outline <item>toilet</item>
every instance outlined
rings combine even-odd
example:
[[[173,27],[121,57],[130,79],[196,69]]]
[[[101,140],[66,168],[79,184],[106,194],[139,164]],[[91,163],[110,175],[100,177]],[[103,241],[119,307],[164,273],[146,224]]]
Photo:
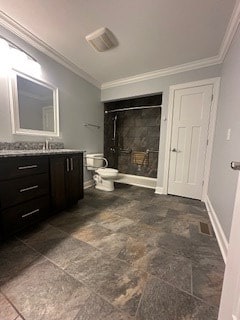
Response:
[[[104,155],[99,153],[97,154],[87,154],[86,157],[86,162],[87,170],[94,171],[96,173],[93,177],[93,178],[95,182],[95,188],[100,190],[107,191],[113,191],[114,189],[114,180],[117,178],[118,174],[118,170],[116,169],[108,168],[108,163],[107,159],[102,156]]]

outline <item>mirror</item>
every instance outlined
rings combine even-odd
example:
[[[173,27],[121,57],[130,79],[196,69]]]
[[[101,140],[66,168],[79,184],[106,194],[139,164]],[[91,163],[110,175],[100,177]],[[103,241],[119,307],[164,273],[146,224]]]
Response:
[[[27,134],[34,135],[55,136],[59,136],[58,94],[58,90],[53,86],[20,73],[16,71],[13,71],[11,79],[12,107],[12,126],[14,134]]]

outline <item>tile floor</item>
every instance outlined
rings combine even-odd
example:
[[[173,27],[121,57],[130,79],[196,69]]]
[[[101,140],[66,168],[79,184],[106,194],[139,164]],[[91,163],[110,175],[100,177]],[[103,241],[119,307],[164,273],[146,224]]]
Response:
[[[156,195],[152,190],[118,184],[114,192],[110,193],[89,189],[85,193],[85,198],[70,210],[57,215],[42,224],[20,234],[15,238],[0,247],[0,319],[7,320],[104,320],[192,320],[216,320],[224,270],[224,265],[215,236],[199,234],[199,221],[210,223],[204,204],[199,201],[179,197]]]

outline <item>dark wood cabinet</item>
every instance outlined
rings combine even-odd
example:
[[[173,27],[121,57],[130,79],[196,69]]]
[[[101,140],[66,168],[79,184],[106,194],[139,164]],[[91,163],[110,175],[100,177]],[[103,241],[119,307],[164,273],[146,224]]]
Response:
[[[17,204],[42,196],[49,194],[49,177],[48,173],[42,173],[44,174],[33,175],[22,178],[13,179],[0,182],[1,208],[4,209]]]
[[[2,210],[1,214],[1,218],[2,230],[3,238],[13,234],[18,231],[27,227],[28,226],[40,221],[49,216],[49,196],[45,194],[45,196],[38,198],[22,203],[17,206],[9,207],[8,209]]]
[[[83,198],[83,158],[82,154],[77,155],[72,154],[65,156],[54,156],[50,157],[50,166],[51,188],[51,201],[53,210],[58,211],[74,204],[79,200]]]
[[[46,155],[42,156],[26,156],[6,157],[0,158],[0,233],[2,239],[22,229],[47,217],[55,212],[66,208],[83,198],[83,153],[79,153]]]
[[[66,191],[65,181],[66,163],[66,157],[64,156],[58,156],[54,157],[50,157],[50,171],[51,193],[51,205],[53,209],[53,210],[57,210],[64,209],[66,205],[66,198],[67,200]]]
[[[10,158],[6,157],[0,159],[0,181],[3,180],[11,180],[9,179],[24,177],[41,173],[45,173],[49,171],[48,166],[48,157],[44,156],[16,156],[18,157],[14,157]]]
[[[78,200],[83,198],[83,158],[78,156],[71,156],[69,159],[70,164],[69,166],[69,170],[66,175],[66,189],[67,201],[68,205],[71,205],[77,202]]]
[[[48,216],[50,207],[49,187],[50,183],[49,178],[49,162],[47,157],[39,156],[23,157],[4,158],[0,159],[0,226],[2,238],[10,235]]]

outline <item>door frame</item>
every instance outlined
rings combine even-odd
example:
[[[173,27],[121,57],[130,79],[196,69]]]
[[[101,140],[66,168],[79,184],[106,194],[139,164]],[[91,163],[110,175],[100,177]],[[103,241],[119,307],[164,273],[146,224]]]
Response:
[[[240,217],[240,173],[238,173],[238,180],[236,192],[234,208],[230,235],[229,246],[225,272],[222,293],[219,311],[218,320],[225,320],[227,319],[236,320],[240,319],[240,251],[239,247],[240,235],[239,231]]]
[[[213,85],[213,99],[211,107],[209,124],[208,137],[208,143],[206,151],[205,163],[204,176],[204,182],[202,194],[202,201],[206,200],[207,193],[209,180],[210,169],[212,153],[215,128],[216,118],[217,112],[218,100],[220,88],[220,76],[215,78],[206,79],[198,81],[184,83],[170,86],[169,91],[168,114],[167,119],[168,119],[167,126],[166,140],[165,153],[164,167],[163,186],[163,194],[167,194],[168,192],[169,169],[170,165],[170,151],[172,134],[174,101],[175,91],[181,89],[185,89],[200,86]]]

